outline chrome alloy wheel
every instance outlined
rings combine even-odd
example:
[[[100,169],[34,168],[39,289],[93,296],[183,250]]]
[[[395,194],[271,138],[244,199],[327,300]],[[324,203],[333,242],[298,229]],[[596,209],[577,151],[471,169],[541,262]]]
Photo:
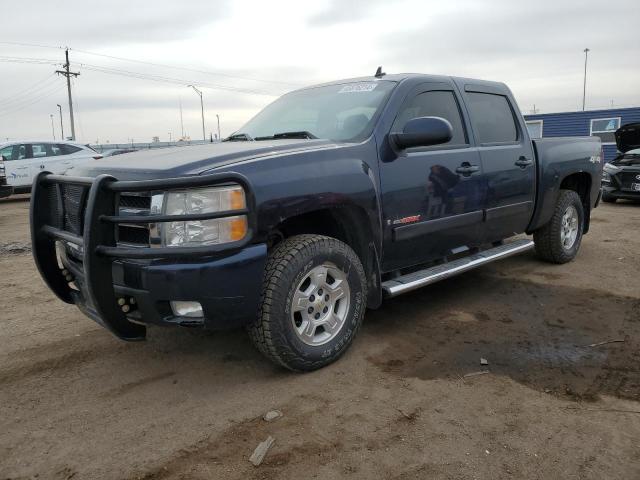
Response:
[[[579,217],[576,209],[572,204],[566,209],[562,219],[560,235],[561,244],[565,250],[570,250],[574,245],[578,235],[579,221]]]
[[[292,298],[291,313],[291,320],[296,334],[301,341],[307,345],[316,346],[322,345],[334,339],[344,325],[348,315],[350,302],[350,290],[347,278],[347,274],[331,263],[326,262],[311,269],[298,285]]]

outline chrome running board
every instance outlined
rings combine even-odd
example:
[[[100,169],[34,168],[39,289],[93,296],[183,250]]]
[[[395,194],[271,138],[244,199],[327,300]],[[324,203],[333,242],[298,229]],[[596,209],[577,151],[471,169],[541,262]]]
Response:
[[[382,283],[383,291],[386,297],[391,297],[411,291],[484,265],[491,262],[530,250],[534,247],[534,242],[527,239],[522,239],[511,242],[442,264],[395,278]]]

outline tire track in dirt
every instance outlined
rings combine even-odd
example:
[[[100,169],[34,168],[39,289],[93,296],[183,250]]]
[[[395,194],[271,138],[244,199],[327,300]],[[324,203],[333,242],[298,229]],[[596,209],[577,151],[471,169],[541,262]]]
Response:
[[[480,364],[480,357],[489,359],[488,369],[497,374],[507,376],[534,389],[579,400],[595,401],[602,393],[640,402],[640,300],[589,289],[553,286],[488,274],[480,271],[414,294],[401,305],[390,305],[369,316],[373,331],[390,339],[390,345],[378,355],[370,356],[368,360],[385,372],[404,377],[415,377],[427,380],[437,378],[461,378],[464,374],[485,369]],[[415,317],[413,323],[387,322],[386,317]],[[460,291],[465,291],[463,308],[452,310]],[[624,341],[593,347],[588,345],[617,338]],[[426,297],[429,301],[428,308],[423,301]]]

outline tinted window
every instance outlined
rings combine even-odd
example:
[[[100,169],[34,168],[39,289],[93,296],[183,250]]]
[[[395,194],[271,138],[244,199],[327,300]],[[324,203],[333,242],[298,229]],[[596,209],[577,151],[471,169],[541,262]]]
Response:
[[[6,160],[13,160],[12,156],[13,154],[13,146],[10,145],[0,149],[0,155]]]
[[[429,116],[440,117],[449,121],[453,128],[453,134],[452,138],[448,143],[454,145],[467,143],[466,136],[462,121],[458,104],[453,92],[449,91],[429,91],[416,95],[410,102],[404,106],[396,120],[393,130],[401,132],[408,120],[420,117]]]
[[[28,149],[26,144],[22,144],[20,145],[13,145],[5,147],[0,151],[5,160],[9,161],[14,160],[19,160],[28,158],[32,158],[28,154]]]
[[[488,143],[511,142],[518,141],[517,129],[513,113],[506,97],[501,95],[472,92],[468,94],[468,105],[475,134],[479,143]]]
[[[33,158],[37,158],[46,157],[47,155],[47,149],[48,145],[44,144],[32,144],[32,150]]]
[[[61,144],[57,146],[60,148],[60,149],[63,155],[68,155],[82,150],[81,148],[74,146],[66,144]]]

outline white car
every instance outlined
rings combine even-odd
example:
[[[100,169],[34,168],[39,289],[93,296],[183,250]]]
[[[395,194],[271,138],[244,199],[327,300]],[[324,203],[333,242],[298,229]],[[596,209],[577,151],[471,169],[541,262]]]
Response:
[[[33,180],[40,171],[46,171],[56,174],[61,174],[79,162],[102,158],[100,154],[88,146],[77,143],[64,141],[14,141],[0,144],[0,154],[5,167],[7,184],[13,187],[14,193],[25,193],[30,191]]]

